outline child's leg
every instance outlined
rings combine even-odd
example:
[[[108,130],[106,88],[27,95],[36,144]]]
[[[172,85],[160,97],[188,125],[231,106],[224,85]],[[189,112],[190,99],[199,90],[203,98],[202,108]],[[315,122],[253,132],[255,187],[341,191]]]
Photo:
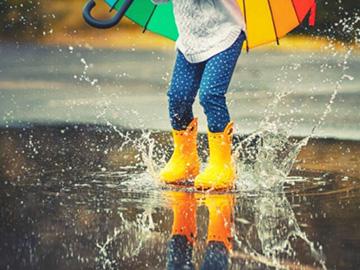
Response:
[[[178,51],[171,84],[168,92],[169,110],[173,131],[174,149],[172,156],[165,166],[160,172],[159,177],[163,182],[171,184],[177,184],[194,177],[199,174],[200,163],[198,155],[196,142],[197,132],[197,119],[194,119],[192,108],[200,83],[202,73],[205,65],[204,63],[192,64],[187,61],[182,53]]]
[[[209,162],[204,171],[195,178],[194,185],[197,189],[229,189],[234,188],[236,176],[236,167],[231,155],[231,148],[233,129],[233,124],[230,120],[229,112],[227,108],[225,96],[238,58],[240,54],[245,35],[242,33],[231,47],[209,59],[206,64],[201,83],[200,90],[200,102],[207,117],[208,124],[209,158]]]
[[[222,132],[231,119],[227,108],[225,95],[228,89],[229,84],[239,56],[241,52],[241,50],[245,37],[243,32],[231,47],[209,59],[206,64],[203,74],[200,87],[200,103],[203,107],[205,113],[207,117],[208,127],[211,132]]]
[[[178,51],[177,54],[175,66],[173,71],[173,75],[168,93],[169,111],[171,122],[172,128],[176,130],[184,130],[194,118],[192,108],[196,95],[200,85],[201,78],[204,68],[204,63],[200,63],[194,64],[188,62],[180,51]]]

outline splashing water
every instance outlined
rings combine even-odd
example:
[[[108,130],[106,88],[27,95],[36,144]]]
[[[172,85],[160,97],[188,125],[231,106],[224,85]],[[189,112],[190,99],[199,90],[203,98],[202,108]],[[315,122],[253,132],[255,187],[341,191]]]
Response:
[[[136,215],[135,221],[129,221],[129,219],[124,217],[123,213],[119,211],[119,215],[122,224],[121,227],[114,228],[113,233],[109,235],[104,243],[97,243],[96,245],[99,249],[99,255],[96,259],[97,263],[103,269],[118,269],[117,265],[122,261],[138,256],[141,250],[147,241],[153,240],[152,235],[155,226],[153,221],[151,209],[146,209],[143,213]],[[120,246],[116,245],[121,236],[124,243]],[[109,254],[119,254],[114,258]],[[126,237],[124,238],[122,234],[126,231]],[[113,252],[115,248],[117,252]]]
[[[307,236],[301,229],[291,205],[282,191],[270,192],[266,191],[256,197],[255,200],[251,200],[249,207],[254,214],[254,223],[250,228],[248,232],[242,232],[244,237],[241,241],[236,233],[234,239],[240,250],[246,251],[246,256],[235,251],[232,257],[245,259],[249,262],[255,262],[279,269],[297,269],[292,261],[297,259],[297,253],[293,246],[295,242],[299,243],[299,239],[307,246],[313,259],[324,269],[327,269],[325,263],[325,258],[320,245],[316,247],[313,242],[309,240]],[[260,249],[254,246],[255,241],[252,232],[254,229],[256,232],[257,238],[260,243]]]
[[[336,63],[336,66],[341,69],[341,73],[338,79],[333,83],[334,89],[322,114],[307,136],[299,140],[290,139],[289,132],[297,125],[296,120],[292,119],[288,122],[282,120],[283,113],[277,110],[280,104],[286,103],[285,98],[290,96],[294,91],[292,82],[287,84],[284,87],[291,87],[277,92],[265,111],[265,118],[260,124],[258,130],[245,139],[235,148],[234,157],[237,162],[237,167],[240,177],[237,182],[238,186],[242,189],[270,189],[288,182],[288,176],[298,155],[303,147],[307,145],[308,140],[316,136],[316,132],[323,124],[328,116],[332,111],[332,106],[345,80],[353,80],[352,76],[347,74],[349,60],[354,48],[359,42],[359,31],[356,30],[354,37],[355,45],[344,45],[347,49],[343,54],[342,61]],[[345,20],[340,19],[338,24],[348,31],[357,29],[356,24],[360,21],[360,16],[354,18]],[[323,50],[332,53],[333,58],[337,53],[335,46],[334,39],[330,39],[328,44]],[[333,66],[320,64],[320,71],[324,72],[328,69],[329,71],[334,68]],[[295,68],[284,68],[281,70],[288,70],[297,71],[299,67],[295,65]],[[292,103],[290,113],[296,109]],[[287,71],[285,75],[285,79],[289,76]],[[323,62],[330,61],[326,57]],[[310,62],[313,55],[310,55]]]
[[[138,157],[139,166],[144,166],[147,168],[147,172],[157,180],[157,164],[154,163],[154,154],[155,140],[151,137],[152,133],[150,130],[140,129],[141,136],[137,137],[133,136],[132,131],[124,131],[118,128],[116,124],[112,123],[109,119],[106,118],[107,111],[111,106],[111,100],[102,90],[99,80],[95,78],[91,78],[88,74],[89,66],[85,59],[81,57],[80,61],[85,66],[80,76],[75,75],[74,78],[84,81],[88,83],[93,87],[102,95],[104,104],[100,104],[101,108],[97,110],[102,111],[98,114],[98,118],[102,118],[108,127],[109,127],[117,133],[123,141],[122,145],[119,148],[120,153],[128,145],[130,145],[136,149],[140,154]],[[165,163],[165,153],[159,159],[161,163]],[[140,127],[143,126],[141,118],[138,117]],[[73,53],[73,47],[70,52]],[[137,115],[134,111],[133,113]]]
[[[261,254],[252,247],[251,241],[246,241],[246,248],[241,240],[235,237],[236,242],[249,254],[251,259],[277,269],[287,269],[286,263],[281,259],[285,253],[289,257],[297,258],[292,242],[301,239],[308,247],[312,256],[323,269],[327,269],[321,246],[315,247],[314,243],[309,240],[307,236],[301,229],[298,223],[293,210],[282,190],[284,184],[291,182],[288,176],[302,147],[306,146],[310,138],[316,136],[316,132],[321,126],[331,112],[335,99],[345,80],[353,80],[352,76],[346,74],[349,59],[354,47],[349,47],[344,54],[342,62],[337,63],[342,72],[339,79],[335,80],[333,92],[322,114],[308,136],[299,140],[291,140],[289,136],[289,123],[282,122],[281,114],[276,112],[277,106],[283,102],[284,98],[293,93],[292,89],[277,93],[266,111],[267,115],[260,125],[258,130],[240,143],[235,149],[235,157],[237,161],[237,167],[240,177],[237,182],[241,190],[256,190],[258,196],[253,207],[255,218],[254,223],[261,246]],[[359,18],[354,21],[346,21],[346,29],[353,29]],[[331,41],[325,50],[335,51],[334,45]],[[358,43],[358,35],[355,36],[356,44]],[[320,70],[324,72],[324,66]],[[270,188],[273,192],[267,192]]]

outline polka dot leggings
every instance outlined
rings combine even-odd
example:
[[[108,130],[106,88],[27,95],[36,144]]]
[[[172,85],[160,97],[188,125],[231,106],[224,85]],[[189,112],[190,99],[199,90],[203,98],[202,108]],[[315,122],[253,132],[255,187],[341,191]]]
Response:
[[[193,119],[193,113],[192,106],[199,89],[199,95],[200,103],[207,117],[208,127],[211,132],[222,132],[230,121],[230,117],[226,103],[225,95],[229,86],[232,75],[236,65],[237,60],[240,54],[243,43],[246,35],[242,32],[232,46],[220,53],[203,62],[197,63],[189,63],[185,58],[183,54],[178,50],[170,87],[168,91],[169,112],[172,128],[176,130],[184,130]]]

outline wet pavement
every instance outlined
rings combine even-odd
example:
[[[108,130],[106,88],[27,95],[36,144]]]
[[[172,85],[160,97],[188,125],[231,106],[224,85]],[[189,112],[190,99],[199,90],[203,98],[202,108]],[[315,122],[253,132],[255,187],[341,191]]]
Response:
[[[185,252],[180,240],[174,237],[181,229],[193,243],[193,263],[197,270],[203,264],[230,260],[229,269],[358,269],[360,264],[360,141],[312,138],[298,155],[290,174],[274,184],[274,174],[244,174],[238,178],[236,190],[230,193],[206,193],[196,192],[190,187],[176,188],[162,185],[156,178],[156,173],[171,152],[170,133],[153,130],[130,130],[98,125],[44,125],[30,124],[25,127],[10,127],[0,129],[0,269],[164,269],[176,259],[182,258],[189,263],[190,252]],[[233,248],[229,253],[206,244],[214,231]],[[248,156],[243,156],[237,163],[246,164],[256,171],[256,163]],[[206,139],[201,135],[200,146],[203,160],[206,155]],[[234,137],[235,146],[242,145],[246,136]],[[254,188],[254,182],[259,182],[270,188]]]
[[[128,128],[143,128],[169,130],[166,93],[170,79],[175,56],[174,51],[149,51],[132,48],[125,50],[117,50],[90,48],[85,46],[41,46],[25,43],[0,43],[0,126],[25,126],[29,123],[75,123],[122,126]],[[254,50],[250,53],[243,53],[239,60],[229,89],[228,98],[231,115],[236,124],[239,133],[248,134],[258,129],[260,124],[267,117],[278,119],[277,125],[287,130],[294,136],[308,136],[316,123],[321,121],[321,125],[316,131],[316,136],[360,140],[360,115],[358,111],[360,97],[358,93],[360,86],[360,53],[345,47],[339,52],[330,41],[327,47],[315,52],[303,51],[284,52],[279,50],[268,51]],[[193,110],[199,118],[199,129],[206,132],[205,117],[197,100]],[[323,122],[323,113],[330,108]],[[333,94],[334,99],[328,108]]]

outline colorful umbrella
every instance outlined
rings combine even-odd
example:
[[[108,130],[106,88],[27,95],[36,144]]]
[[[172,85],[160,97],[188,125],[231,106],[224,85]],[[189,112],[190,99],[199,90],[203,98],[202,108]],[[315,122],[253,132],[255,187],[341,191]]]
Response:
[[[315,0],[237,0],[238,3],[244,15],[246,24],[247,40],[246,45],[247,49],[252,48],[275,41],[279,44],[279,39],[284,36],[300,24],[310,11],[309,22],[310,25],[314,25],[316,5]],[[121,19],[125,15],[133,21],[148,30],[173,40],[176,40],[178,36],[177,28],[175,22],[171,2],[159,5],[155,5],[149,0],[105,0],[110,7],[118,11],[116,15],[110,20],[100,21],[92,17],[90,13],[95,5],[95,0],[90,0],[85,7],[83,14],[86,21],[91,25],[98,28],[108,28],[117,24]]]

